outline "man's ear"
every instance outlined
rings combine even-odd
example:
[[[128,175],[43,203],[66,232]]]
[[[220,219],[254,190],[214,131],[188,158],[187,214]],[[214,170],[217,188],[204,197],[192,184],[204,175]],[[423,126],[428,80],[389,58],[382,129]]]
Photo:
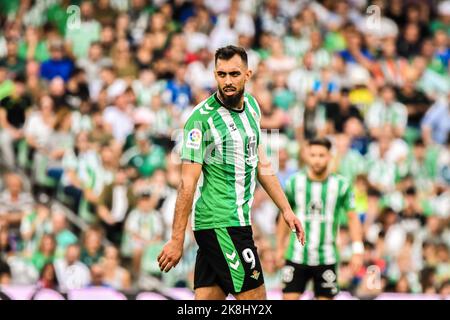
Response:
[[[251,77],[253,73],[254,72],[250,69],[247,69],[246,74],[246,81],[248,81]]]

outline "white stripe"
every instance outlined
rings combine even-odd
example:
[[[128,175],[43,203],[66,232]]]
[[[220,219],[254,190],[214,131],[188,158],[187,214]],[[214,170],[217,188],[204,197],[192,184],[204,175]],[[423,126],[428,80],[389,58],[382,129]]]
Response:
[[[201,172],[199,179],[197,183],[196,191],[195,191],[193,203],[192,208],[192,215],[191,220],[192,228],[195,232],[195,224],[196,220],[195,213],[196,213],[195,208],[197,202],[201,195],[200,189],[203,185],[203,172]]]
[[[214,163],[218,163],[223,164],[223,148],[222,139],[220,134],[214,124],[212,117],[208,118],[208,123],[210,127],[212,135],[213,135],[215,147],[216,145],[218,149],[216,153],[215,154],[214,158],[213,158],[209,155],[211,158],[208,160]]]
[[[295,185],[295,194],[296,214],[304,227],[305,225],[305,220],[306,198],[306,174],[301,174],[296,176],[294,181]],[[298,241],[294,241],[294,249],[292,261],[296,263],[302,263],[304,259],[303,258],[303,248]]]
[[[339,187],[338,179],[334,176],[330,176],[328,184],[327,193],[325,213],[325,229],[324,250],[324,254],[325,264],[332,264],[336,263],[334,252],[333,239],[333,227],[334,217],[335,209],[335,207],[338,195]]]
[[[310,219],[310,230],[309,228],[310,234],[308,240],[309,244],[308,249],[308,265],[319,265],[319,258],[318,249],[320,241],[320,231],[321,219],[314,214],[311,217],[311,213],[309,213],[308,217],[313,219]],[[321,203],[321,192],[323,187],[321,182],[313,181],[311,187],[311,196],[310,203],[314,202]]]
[[[256,174],[256,166],[251,172],[251,177],[250,188],[249,193],[250,191],[250,196],[248,204],[249,208],[249,221],[251,224],[251,208],[254,198],[255,197],[253,197],[256,184],[255,178]],[[244,127],[247,137],[255,136],[256,138],[256,135],[251,126],[245,112],[241,112],[240,114],[239,112],[239,116],[244,126]]]
[[[227,157],[232,154],[234,159],[235,181],[236,200],[237,210],[238,215],[241,226],[245,226],[245,221],[242,206],[244,202],[245,184],[245,153],[242,138],[236,124],[235,124],[229,111],[225,107],[221,107],[217,110],[227,127],[227,129],[230,133],[233,141],[233,149],[228,151],[227,152]],[[237,129],[233,131],[228,128],[232,122]]]

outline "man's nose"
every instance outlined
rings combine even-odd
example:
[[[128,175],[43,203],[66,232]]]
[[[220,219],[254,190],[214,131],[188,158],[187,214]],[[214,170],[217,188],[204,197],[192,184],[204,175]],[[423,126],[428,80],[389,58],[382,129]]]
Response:
[[[225,85],[232,85],[232,79],[230,75],[226,75],[225,80]]]

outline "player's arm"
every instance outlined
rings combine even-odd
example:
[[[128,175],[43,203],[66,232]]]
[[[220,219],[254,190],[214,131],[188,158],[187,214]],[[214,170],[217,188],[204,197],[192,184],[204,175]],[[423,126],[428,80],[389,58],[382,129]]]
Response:
[[[274,202],[279,209],[286,223],[293,232],[296,232],[298,238],[301,243],[304,244],[304,231],[300,222],[293,212],[289,203],[270,163],[262,147],[259,145],[258,152],[259,160],[257,170],[257,176],[261,185]]]
[[[183,162],[181,168],[181,181],[178,188],[178,193],[176,201],[174,219],[173,223],[171,240],[166,244],[158,257],[159,266],[162,271],[168,272],[171,268],[176,266],[181,258],[183,250],[186,229],[192,207],[196,186],[202,170],[202,164],[196,163]]]
[[[353,271],[357,272],[362,265],[363,261],[364,246],[363,243],[363,229],[358,215],[355,210],[354,203],[354,198],[353,191],[351,187],[349,187],[345,195],[344,204],[345,208],[343,208],[347,211],[348,219],[348,225],[349,229],[350,237],[352,241],[352,258],[351,263]]]
[[[276,264],[279,268],[283,266],[284,264],[284,257],[289,239],[289,228],[288,226],[282,218],[280,215],[278,218],[276,229]]]

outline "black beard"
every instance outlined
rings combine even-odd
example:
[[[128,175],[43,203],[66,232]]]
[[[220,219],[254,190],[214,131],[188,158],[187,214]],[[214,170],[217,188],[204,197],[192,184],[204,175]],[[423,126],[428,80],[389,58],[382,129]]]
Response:
[[[235,95],[231,96],[227,96],[225,95],[223,90],[219,88],[219,98],[226,108],[231,109],[240,109],[239,103],[241,102],[241,99],[244,93],[244,88],[239,91],[237,91]]]
[[[314,170],[315,169],[311,167],[312,172],[316,175],[318,176],[322,176],[323,175],[327,172],[328,168],[326,167],[325,166],[322,170],[318,171]]]

